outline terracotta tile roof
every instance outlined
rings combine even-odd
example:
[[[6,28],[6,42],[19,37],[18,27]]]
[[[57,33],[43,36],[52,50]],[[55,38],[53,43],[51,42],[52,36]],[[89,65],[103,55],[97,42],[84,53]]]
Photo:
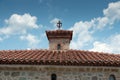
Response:
[[[79,66],[114,66],[118,67],[119,66],[120,68],[120,55],[116,54],[112,54],[102,53],[86,51],[76,50],[63,50],[59,51],[51,50],[8,50],[4,51],[6,50],[1,50],[0,53],[0,64],[24,64],[35,65],[33,64],[38,65],[66,65],[70,66],[68,65]]]

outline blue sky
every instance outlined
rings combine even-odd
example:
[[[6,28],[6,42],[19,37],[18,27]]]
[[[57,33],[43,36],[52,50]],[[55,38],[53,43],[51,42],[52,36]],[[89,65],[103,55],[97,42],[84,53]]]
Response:
[[[46,37],[45,32],[47,30],[55,30],[56,28],[55,23],[59,20],[61,20],[63,24],[62,29],[70,30],[74,30],[73,38],[71,42],[70,48],[72,49],[96,51],[102,52],[115,53],[120,53],[120,5],[120,1],[118,0],[63,0],[65,1],[57,0],[0,0],[0,50],[5,50],[26,49],[48,49],[48,41]]]

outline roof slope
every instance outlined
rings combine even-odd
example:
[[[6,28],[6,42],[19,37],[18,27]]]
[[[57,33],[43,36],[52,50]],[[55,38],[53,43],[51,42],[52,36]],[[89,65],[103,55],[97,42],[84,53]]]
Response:
[[[4,50],[0,51],[0,64],[24,64],[35,65],[33,64],[38,65],[66,65],[70,66],[68,65],[79,66],[116,66],[116,67],[120,66],[120,55],[110,54],[104,53],[92,52],[88,51],[74,50],[63,50],[65,51],[61,50],[59,51],[55,50],[57,51],[49,50],[5,50],[7,51]]]

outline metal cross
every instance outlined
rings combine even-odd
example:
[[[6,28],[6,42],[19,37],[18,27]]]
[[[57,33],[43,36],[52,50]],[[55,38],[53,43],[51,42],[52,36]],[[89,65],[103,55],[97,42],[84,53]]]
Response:
[[[57,22],[57,27],[60,29],[62,26],[62,24],[60,20]]]

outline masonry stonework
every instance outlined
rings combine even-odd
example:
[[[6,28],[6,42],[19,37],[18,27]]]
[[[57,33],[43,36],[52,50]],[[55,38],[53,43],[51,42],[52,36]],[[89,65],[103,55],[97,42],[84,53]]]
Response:
[[[59,29],[60,30],[46,31],[46,34],[49,41],[49,50],[69,50],[70,41],[72,40],[72,33],[74,32],[69,30],[61,30]],[[60,47],[58,48],[58,47]],[[59,46],[58,46],[59,45]]]
[[[0,66],[0,80],[51,80],[51,76],[52,74],[56,74],[57,76],[57,80],[109,80],[109,76],[112,74],[113,75],[115,75],[116,79],[116,80],[120,80],[120,68],[112,67],[113,68],[109,67],[95,67],[87,66],[89,67],[84,66],[80,67],[68,66],[38,66],[26,65],[28,66],[24,65],[11,65],[9,66]]]
[[[61,49],[64,50],[68,50],[69,48],[70,40],[68,39],[51,39],[49,42],[49,50],[57,50],[57,45],[60,44],[61,45]]]

